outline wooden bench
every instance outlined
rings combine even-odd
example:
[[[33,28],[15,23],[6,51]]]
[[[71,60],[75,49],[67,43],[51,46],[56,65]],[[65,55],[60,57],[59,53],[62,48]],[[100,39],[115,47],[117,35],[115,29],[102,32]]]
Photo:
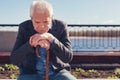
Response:
[[[74,52],[74,56],[72,61],[70,63],[72,67],[72,68],[79,67],[83,68],[86,69],[84,68],[89,69],[94,69],[92,68],[96,69],[94,68],[99,69],[112,69],[118,67],[120,67],[120,52],[114,52],[116,51],[112,52]]]
[[[120,59],[119,61],[120,57],[120,52],[118,51],[113,51],[107,52],[109,51],[105,52],[74,52],[74,57],[72,62],[75,63],[77,63],[78,60],[80,63],[120,63]]]
[[[85,64],[85,63],[89,64],[96,63],[101,63],[99,64],[104,63],[102,64],[109,63],[120,63],[120,59],[119,61],[120,57],[120,52],[74,52],[74,56],[72,62],[71,60],[71,64]],[[10,52],[0,52],[0,63],[10,63]]]
[[[10,52],[0,52],[0,63],[3,64],[10,63]]]

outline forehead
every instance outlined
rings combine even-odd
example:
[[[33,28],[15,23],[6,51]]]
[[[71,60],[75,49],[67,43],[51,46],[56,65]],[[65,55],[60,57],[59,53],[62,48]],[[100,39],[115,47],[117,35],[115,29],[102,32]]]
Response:
[[[47,12],[43,12],[45,11],[41,12],[34,12],[33,16],[31,17],[34,19],[39,19],[46,20],[50,18],[51,17],[49,13]]]

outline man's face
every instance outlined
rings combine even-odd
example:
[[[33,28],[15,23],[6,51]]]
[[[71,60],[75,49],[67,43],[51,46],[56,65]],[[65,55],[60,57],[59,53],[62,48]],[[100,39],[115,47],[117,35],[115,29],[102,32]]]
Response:
[[[48,32],[48,31],[51,26],[52,17],[48,14],[50,13],[44,12],[40,13],[34,13],[31,19],[32,19],[32,21],[34,28],[37,32],[41,34],[47,32]]]

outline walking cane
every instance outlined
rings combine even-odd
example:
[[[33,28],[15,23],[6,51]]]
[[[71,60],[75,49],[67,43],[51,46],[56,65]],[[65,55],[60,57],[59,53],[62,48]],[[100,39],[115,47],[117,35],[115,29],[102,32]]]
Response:
[[[46,58],[46,72],[45,77],[46,79],[44,80],[49,80],[49,74],[48,76],[49,70],[49,51],[47,51]],[[38,58],[40,58],[39,51],[40,46],[37,46],[36,49],[36,54]]]

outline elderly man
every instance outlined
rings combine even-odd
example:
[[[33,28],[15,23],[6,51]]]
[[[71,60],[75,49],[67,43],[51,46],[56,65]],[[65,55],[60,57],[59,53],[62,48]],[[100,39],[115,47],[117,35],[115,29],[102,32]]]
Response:
[[[18,78],[18,80],[45,80],[46,78],[45,74],[48,75],[49,79],[50,80],[76,80],[76,78],[72,75],[70,73],[70,66],[68,63],[72,60],[73,56],[72,50],[71,48],[71,44],[69,40],[69,36],[67,32],[67,25],[63,22],[59,20],[53,19],[53,9],[51,4],[43,0],[38,0],[40,1],[33,1],[33,2],[30,9],[30,14],[31,20],[28,20],[23,22],[19,25],[19,29],[15,44],[13,49],[11,53],[11,62],[16,65],[20,68],[20,74]],[[46,61],[47,63],[46,58],[48,54],[49,54],[48,73],[46,73],[46,69],[45,67],[47,66]],[[36,54],[37,50],[38,52],[36,56]],[[40,46],[37,48],[35,47]]]

